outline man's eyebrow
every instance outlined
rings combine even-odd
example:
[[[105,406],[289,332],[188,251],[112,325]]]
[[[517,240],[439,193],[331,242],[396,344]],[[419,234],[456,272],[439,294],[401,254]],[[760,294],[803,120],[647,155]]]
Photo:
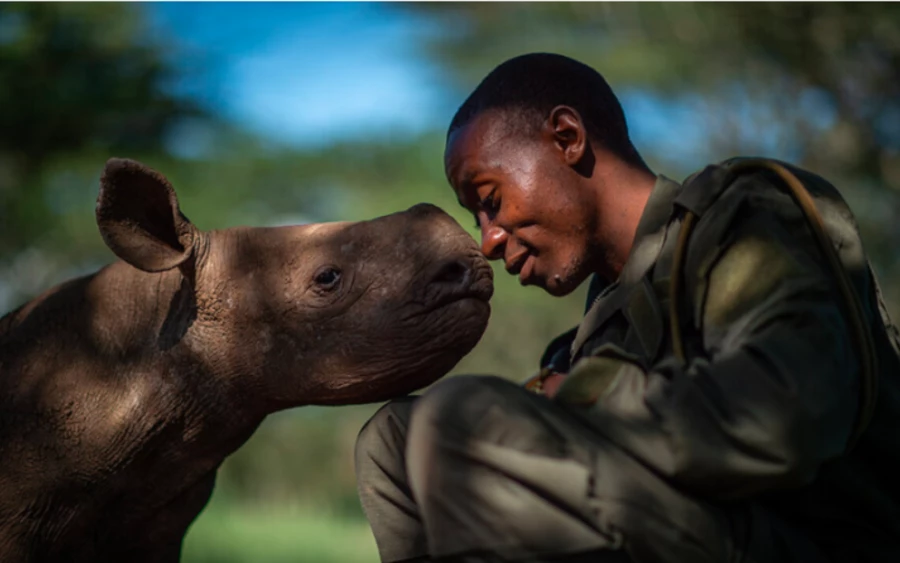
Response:
[[[463,199],[464,194],[472,190],[474,180],[478,174],[474,171],[469,170],[463,174],[459,185],[458,196],[458,202],[463,208],[468,207]]]
[[[463,187],[471,187],[475,179],[478,174],[477,171],[471,170],[467,170],[463,175],[461,181]]]
[[[468,211],[471,211],[469,207],[463,198],[465,194],[470,194],[472,189],[472,185],[476,176],[476,173],[470,171],[464,174],[460,184],[459,190],[457,192],[457,200],[459,205]],[[476,229],[481,227],[478,213],[473,212]]]

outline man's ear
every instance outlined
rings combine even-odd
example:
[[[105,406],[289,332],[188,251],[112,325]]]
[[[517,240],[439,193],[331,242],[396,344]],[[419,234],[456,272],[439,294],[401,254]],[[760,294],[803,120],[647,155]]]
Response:
[[[555,143],[560,150],[567,165],[577,167],[589,150],[589,145],[587,137],[587,132],[580,114],[570,106],[560,105],[552,109],[547,120],[547,125]]]
[[[96,218],[99,229],[106,244],[117,256],[135,267],[148,272],[159,272],[179,266],[191,257],[197,229],[180,211],[174,190],[168,180],[161,174],[136,161],[114,158],[107,161],[100,183],[100,189],[96,209]]]

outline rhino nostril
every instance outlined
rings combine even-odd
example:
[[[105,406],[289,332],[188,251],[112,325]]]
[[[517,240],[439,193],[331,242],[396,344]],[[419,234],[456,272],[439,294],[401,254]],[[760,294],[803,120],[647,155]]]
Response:
[[[459,260],[454,260],[444,264],[438,271],[432,280],[432,283],[463,285],[469,282],[471,274],[471,269],[469,265]]]

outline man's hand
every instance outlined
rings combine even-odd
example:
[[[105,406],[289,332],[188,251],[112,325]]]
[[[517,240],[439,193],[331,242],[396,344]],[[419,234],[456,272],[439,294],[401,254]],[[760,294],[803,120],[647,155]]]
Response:
[[[592,405],[603,398],[614,386],[624,368],[636,369],[643,372],[636,360],[615,347],[604,345],[591,356],[581,358],[573,367],[569,374],[555,378],[551,384],[553,390],[544,392],[550,397],[558,401],[578,405]]]
[[[617,348],[603,345],[594,356],[583,358],[577,362],[570,373],[558,372],[549,367],[544,368],[536,375],[525,382],[526,388],[537,393],[568,403],[590,405],[600,399],[610,388],[624,365],[637,365],[637,359],[626,354]]]
[[[538,394],[544,395],[550,398],[554,397],[559,387],[564,381],[567,374],[554,371],[548,368],[543,368],[540,372],[526,380],[523,385],[528,390]]]
[[[542,388],[544,394],[549,398],[554,398],[559,388],[565,380],[567,374],[556,372],[551,372],[544,380]]]

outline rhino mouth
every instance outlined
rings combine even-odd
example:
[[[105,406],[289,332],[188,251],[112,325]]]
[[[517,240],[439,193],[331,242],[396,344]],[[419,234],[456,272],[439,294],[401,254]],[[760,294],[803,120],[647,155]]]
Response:
[[[494,290],[493,283],[493,272],[489,265],[478,269],[473,278],[473,280],[468,289],[460,294],[460,298],[473,298],[487,302],[492,298]]]
[[[428,304],[423,312],[427,313],[454,303],[464,300],[475,300],[487,304],[493,296],[493,271],[487,261],[479,255],[467,260],[455,260],[442,265],[438,270],[438,274],[433,277],[429,288],[435,296]]]

